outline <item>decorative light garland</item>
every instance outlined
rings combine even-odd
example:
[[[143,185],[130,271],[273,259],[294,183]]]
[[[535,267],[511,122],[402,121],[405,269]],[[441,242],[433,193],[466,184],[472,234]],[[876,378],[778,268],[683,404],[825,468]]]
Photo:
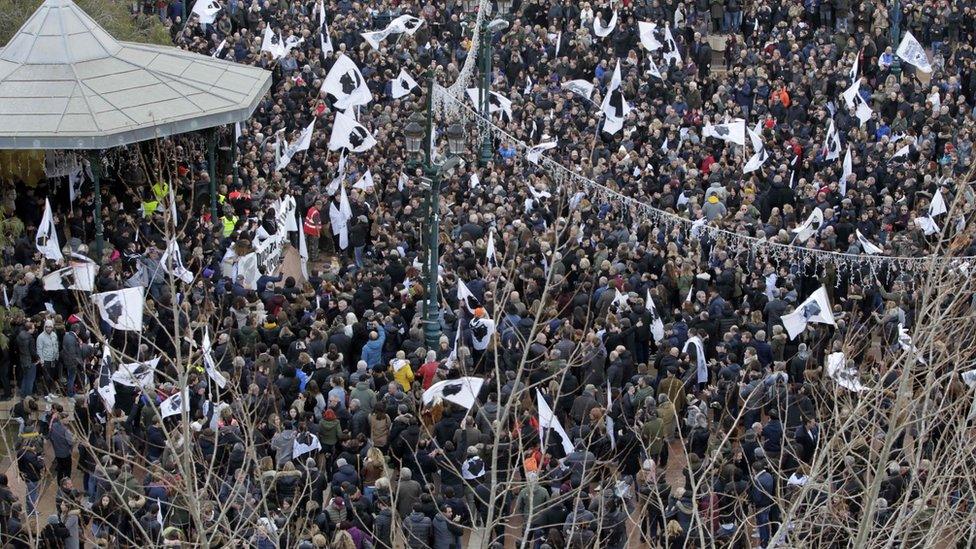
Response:
[[[698,228],[713,238],[722,237],[732,248],[752,250],[753,254],[763,253],[769,259],[777,264],[810,261],[822,274],[826,274],[826,266],[831,264],[839,270],[843,268],[849,272],[867,268],[875,279],[883,274],[887,278],[897,275],[891,270],[917,274],[944,268],[964,275],[970,266],[976,268],[976,256],[942,257],[932,255],[919,257],[858,254],[813,249],[740,234],[707,224]],[[617,200],[640,213],[644,218],[669,232],[676,227],[688,236],[695,221],[660,209],[618,192],[572,171],[555,161],[543,155],[538,162],[559,189],[571,185],[579,187],[591,197],[607,202]],[[450,121],[475,122],[494,136],[511,143],[524,154],[532,147],[507,132],[464,103],[463,88],[461,97],[455,95],[456,82],[450,89],[435,85],[434,104],[440,115]]]

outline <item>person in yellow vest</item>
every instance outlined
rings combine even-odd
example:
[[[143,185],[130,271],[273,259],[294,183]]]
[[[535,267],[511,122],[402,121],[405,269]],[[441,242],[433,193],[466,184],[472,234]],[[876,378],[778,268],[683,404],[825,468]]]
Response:
[[[233,212],[232,208],[225,206],[224,210],[224,214],[220,219],[223,229],[222,234],[225,239],[233,233],[239,218]]]
[[[169,191],[169,187],[167,183],[163,181],[159,181],[151,187],[154,197],[157,202],[164,200],[164,198],[168,196]]]

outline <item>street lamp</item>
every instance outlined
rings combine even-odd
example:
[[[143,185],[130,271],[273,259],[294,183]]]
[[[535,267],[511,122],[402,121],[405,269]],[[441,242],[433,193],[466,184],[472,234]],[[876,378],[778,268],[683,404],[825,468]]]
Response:
[[[902,16],[901,4],[900,0],[891,0],[889,8],[890,34],[891,45],[893,52],[896,51],[900,43],[900,24]],[[898,78],[901,72],[900,60],[896,52],[893,58],[890,72]]]
[[[456,155],[465,148],[464,137],[464,129],[458,124],[451,125],[446,131],[450,156],[441,163],[436,163],[433,154],[433,95],[434,71],[432,66],[428,70],[427,77],[426,116],[416,112],[408,118],[408,123],[403,130],[407,151],[415,156],[423,150],[424,156],[421,164],[425,178],[429,181],[429,190],[427,200],[427,222],[428,232],[426,242],[427,262],[425,266],[425,272],[427,288],[424,312],[424,332],[427,349],[437,349],[441,335],[438,287],[439,259],[439,197],[442,174],[448,173],[460,163],[460,157]],[[422,119],[425,126],[419,125]]]
[[[494,33],[507,29],[509,25],[508,21],[501,19],[494,19],[489,23],[485,17],[480,30],[479,49],[479,56],[481,63],[482,77],[479,88],[479,103],[481,108],[483,131],[483,137],[479,159],[479,163],[483,168],[492,160],[492,140],[488,125],[490,121],[490,106],[489,102],[491,70],[491,39]]]

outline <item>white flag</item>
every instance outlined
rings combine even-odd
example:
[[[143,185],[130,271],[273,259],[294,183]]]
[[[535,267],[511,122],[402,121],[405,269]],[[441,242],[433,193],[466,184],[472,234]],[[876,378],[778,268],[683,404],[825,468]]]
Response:
[[[651,319],[650,332],[655,342],[659,342],[664,339],[665,334],[663,321],[658,314],[649,289],[648,288],[646,295],[645,309],[651,314]]]
[[[523,90],[523,95],[527,95],[531,93],[534,84],[532,80],[529,76],[526,76],[526,82],[525,86]]]
[[[172,395],[160,403],[159,408],[162,419],[175,415],[180,414],[184,411],[189,411],[189,390],[185,388],[180,391]]]
[[[616,121],[622,121],[631,112],[631,108],[624,97],[621,88],[622,79],[619,58],[616,63],[608,89],[601,105],[601,110],[607,118]]]
[[[302,273],[305,279],[309,279],[308,267],[307,266],[309,259],[309,253],[305,234],[304,230],[298,230],[300,264]]]
[[[924,73],[932,73],[932,68],[924,49],[910,31],[906,31],[905,35],[897,49],[896,55],[908,63],[916,67]]]
[[[817,206],[808,216],[804,223],[792,230],[795,235],[794,240],[804,244],[812,235],[817,233],[821,227],[824,221],[823,212]]]
[[[881,248],[872,243],[861,233],[859,229],[856,229],[856,235],[857,239],[861,246],[865,254],[872,255],[880,254],[884,251]]]
[[[97,264],[91,263],[80,263],[82,264],[73,265],[54,271],[46,275],[42,278],[43,286],[46,291],[73,290],[92,292],[94,289],[94,281],[98,268]]]
[[[901,349],[907,351],[914,353],[919,363],[926,364],[926,360],[921,355],[917,347],[913,344],[912,339],[906,328],[902,323],[898,323],[898,343]]]
[[[648,60],[648,73],[652,76],[656,77],[660,80],[664,80],[657,66],[652,57],[649,54],[647,58]]]
[[[575,93],[589,100],[591,97],[595,86],[589,81],[580,79],[565,82],[561,85],[561,89]]]
[[[346,54],[341,54],[328,73],[320,89],[333,97],[335,108],[346,111],[349,107],[368,104],[372,99],[372,95],[362,74],[357,65]]]
[[[855,56],[854,62],[851,69],[849,73],[852,83],[853,83],[859,80],[859,59],[862,52],[860,50]]]
[[[847,148],[843,162],[843,170],[839,185],[839,191],[842,196],[846,196],[848,181],[849,177],[853,175],[853,169],[851,148],[850,143]]]
[[[201,27],[212,24],[215,20],[217,14],[221,8],[219,4],[216,0],[196,0],[192,9],[191,13],[199,16],[199,22]]]
[[[615,424],[610,412],[612,408],[612,393],[610,384],[608,380],[606,390],[607,402],[606,413],[604,417],[606,429],[611,443],[611,449],[616,450],[616,443]]]
[[[353,186],[354,189],[366,190],[375,186],[373,178],[371,174],[370,170],[366,170],[366,171],[360,178]]]
[[[836,326],[836,324],[829,301],[826,287],[822,287],[797,306],[794,311],[780,318],[792,340],[804,331],[808,323],[818,323]]]
[[[335,51],[331,39],[328,28],[326,25],[320,33],[320,48],[323,54],[323,56]]]
[[[112,379],[111,370],[111,354],[109,345],[103,345],[103,355],[100,364],[100,371],[96,391],[102,399],[106,410],[110,413],[115,406],[116,392]]]
[[[120,364],[117,369],[112,375],[111,380],[125,386],[141,388],[142,389],[152,387],[154,380],[154,373],[160,359],[159,356],[149,361],[124,364]]]
[[[315,123],[315,117],[310,124],[303,129],[298,138],[293,142],[287,145],[276,166],[276,171],[280,171],[286,167],[297,152],[307,151],[310,146]]]
[[[295,437],[293,441],[293,458],[298,458],[313,451],[321,450],[322,448],[319,438],[311,432],[306,431]]]
[[[434,403],[437,398],[439,397],[445,400],[469,409],[473,406],[476,401],[484,383],[484,379],[476,376],[439,381],[423,392],[422,399],[423,403],[428,406]]]
[[[227,41],[225,39],[221,41],[221,42],[217,47],[212,55],[212,58],[216,59],[222,52],[226,46]]]
[[[655,34],[657,27],[656,23],[650,22],[639,21],[638,24],[639,35],[641,44],[646,50],[652,52],[663,47],[663,44],[657,40]]]
[[[930,204],[928,212],[929,216],[933,218],[939,215],[947,213],[947,208],[946,203],[940,189],[937,189]]]
[[[336,112],[335,120],[329,143],[329,150],[336,150],[344,148],[357,153],[366,151],[376,145],[376,140],[372,134],[363,126],[350,116],[342,112]]]
[[[708,373],[703,342],[699,336],[693,336],[686,341],[681,353],[687,353],[689,348],[694,345],[696,357],[696,381],[699,383],[706,383],[708,380]]]
[[[226,379],[217,367],[211,352],[211,341],[209,337],[209,329],[205,329],[204,335],[202,341],[201,347],[204,366],[208,375],[221,389],[225,387],[227,383]]]
[[[513,118],[512,101],[498,93],[493,91],[489,91],[489,116],[501,111],[510,122]],[[480,109],[479,98],[479,92],[478,88],[469,88],[465,90],[469,99],[476,108]]]
[[[422,26],[423,20],[410,15],[402,15],[391,21],[387,27],[381,30],[361,33],[365,41],[376,50],[380,50],[380,43],[389,36],[393,34],[405,33],[412,35]]]
[[[555,36],[555,48],[554,57],[558,58],[561,45],[561,36],[562,32],[560,30]],[[552,36],[554,35],[550,35],[548,36]]]
[[[122,290],[91,294],[92,300],[98,308],[102,320],[115,329],[131,331],[141,331],[143,326],[144,288],[140,287],[135,287]]]
[[[489,231],[488,239],[486,247],[486,260],[489,265],[495,264],[496,258],[496,250],[494,236],[494,232],[491,228]]]
[[[344,186],[341,187],[340,202],[338,206],[334,203],[330,203],[330,219],[333,230],[333,234],[339,237],[339,244],[341,249],[345,250],[348,246],[348,223],[352,216],[351,208]]]
[[[53,218],[53,213],[48,199],[46,197],[45,202],[45,209],[35,237],[35,243],[37,250],[41,252],[45,258],[56,261],[61,261],[63,258]]]
[[[721,124],[713,125],[707,122],[703,129],[703,136],[715,138],[734,143],[741,146],[745,146],[746,130],[746,124],[744,119],[736,118],[730,122]]]
[[[665,41],[663,45],[663,57],[666,61],[669,68],[672,63],[681,63],[681,58],[677,44],[673,36],[669,25],[666,24],[665,31]]]
[[[757,170],[768,160],[769,156],[766,150],[763,148],[751,156],[747,162],[743,167],[743,173],[747,174]]]
[[[398,177],[397,185],[398,191],[402,192],[406,184],[409,180],[408,176],[405,173],[401,172]]]
[[[541,393],[537,389],[537,408],[539,416],[540,435],[544,443],[544,446],[548,446],[547,436],[544,430],[553,430],[560,436],[562,446],[567,456],[574,451],[573,445],[567,433],[556,417],[551,408],[545,400]]]
[[[615,9],[610,20],[605,26],[601,19],[599,12],[593,20],[593,26],[594,34],[599,37],[606,37],[613,31],[617,24],[618,14]]]
[[[827,356],[826,363],[826,368],[828,376],[836,382],[840,386],[852,392],[858,392],[868,389],[860,381],[860,376],[855,368],[848,368],[845,354],[842,352],[835,352]]]
[[[84,169],[79,165],[77,169],[68,174],[69,201],[73,203],[80,194],[84,181]]]
[[[185,268],[182,262],[180,250],[175,238],[170,240],[164,253],[160,259],[160,263],[166,272],[188,284],[193,282],[194,276],[192,272]]]
[[[554,141],[539,144],[531,147],[526,153],[526,159],[534,164],[538,164],[543,152],[555,148],[558,142]]]
[[[281,37],[280,32],[276,33],[272,30],[270,25],[267,25],[264,31],[260,51],[270,53],[273,59],[279,59],[285,56],[287,52],[285,41]]]
[[[462,280],[458,277],[457,284],[457,298],[459,302],[469,313],[474,314],[474,311],[482,305],[480,303]]]
[[[392,99],[399,99],[409,94],[414,88],[418,87],[418,83],[407,73],[405,69],[401,69],[400,73],[394,80],[391,87]]]
[[[827,132],[825,142],[823,148],[826,153],[825,158],[828,161],[837,159],[840,157],[841,143],[839,134],[836,130],[833,119],[831,119]]]

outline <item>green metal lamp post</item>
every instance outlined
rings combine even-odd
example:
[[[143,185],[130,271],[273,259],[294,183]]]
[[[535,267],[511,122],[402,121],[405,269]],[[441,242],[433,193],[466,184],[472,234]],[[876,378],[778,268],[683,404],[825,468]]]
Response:
[[[103,228],[101,192],[100,180],[102,169],[102,164],[100,151],[93,150],[88,152],[88,159],[90,164],[94,190],[94,208],[93,217],[95,228],[95,238],[93,258],[100,266],[103,262],[104,236]]]
[[[901,41],[900,25],[902,16],[902,12],[900,0],[891,0],[889,7],[890,39],[893,51],[896,51]],[[891,68],[891,74],[899,78],[902,71],[900,59],[896,53],[893,57]]]
[[[217,223],[219,218],[218,211],[216,176],[215,153],[217,138],[217,131],[215,127],[207,134],[207,157],[209,181],[210,200],[211,212],[211,223]]]
[[[414,112],[404,130],[405,143],[408,153],[416,156],[422,152],[423,158],[420,164],[429,187],[427,199],[427,208],[426,263],[424,268],[426,280],[426,300],[424,308],[424,332],[427,349],[436,349],[441,335],[438,284],[439,262],[439,203],[442,175],[455,167],[460,161],[459,154],[465,149],[465,131],[458,123],[447,128],[448,146],[452,156],[440,164],[435,163],[433,147],[434,143],[433,102],[434,70],[430,68],[427,74],[426,116]],[[419,125],[422,118],[425,125]]]
[[[479,157],[479,165],[483,167],[489,163],[493,155],[491,134],[488,130],[487,126],[490,119],[490,95],[491,73],[491,39],[494,33],[505,30],[510,24],[504,19],[495,19],[489,22],[485,16],[480,29],[479,48],[478,58],[481,66],[481,78],[479,84],[479,106],[483,118],[481,122],[483,137]],[[507,2],[505,12],[509,9],[511,4]],[[503,3],[499,3],[500,8]]]

